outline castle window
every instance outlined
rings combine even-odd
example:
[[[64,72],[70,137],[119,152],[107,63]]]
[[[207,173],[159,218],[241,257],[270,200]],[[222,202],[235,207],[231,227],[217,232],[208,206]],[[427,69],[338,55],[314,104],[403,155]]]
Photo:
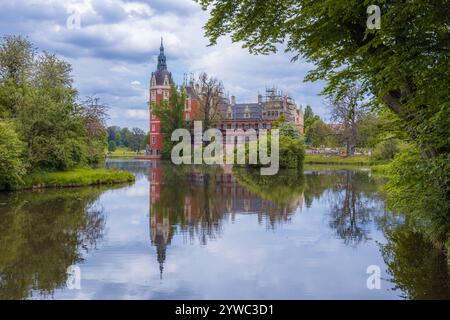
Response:
[[[154,136],[152,136],[152,144],[154,145],[156,142],[156,137]]]
[[[155,132],[156,130],[155,126],[156,125],[152,124],[152,132]]]
[[[190,120],[190,113],[186,113],[185,116],[185,120]]]

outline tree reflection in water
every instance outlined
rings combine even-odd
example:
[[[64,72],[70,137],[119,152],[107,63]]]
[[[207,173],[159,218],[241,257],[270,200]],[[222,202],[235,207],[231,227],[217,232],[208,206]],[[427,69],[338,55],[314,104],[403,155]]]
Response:
[[[390,281],[395,284],[395,290],[399,290],[399,296],[409,299],[450,299],[450,271],[448,259],[444,250],[438,248],[411,227],[407,221],[400,223],[386,223],[386,219],[383,223],[385,234],[388,241],[387,244],[381,245],[381,252],[388,269],[387,271],[390,277]]]
[[[275,228],[278,223],[286,223],[290,218],[302,205],[304,180],[302,175],[293,175],[289,171],[274,177],[261,177],[258,171],[237,170],[233,173],[231,167],[207,166],[175,166],[155,161],[150,164],[149,174],[150,188],[150,232],[152,244],[156,247],[158,260],[162,278],[167,247],[170,243],[175,233],[179,232],[191,242],[197,239],[201,245],[206,245],[209,240],[216,239],[221,235],[223,221],[227,219],[234,221],[237,214],[251,214],[256,216],[259,224],[265,223],[267,228]]]
[[[96,200],[102,191],[99,187],[87,189],[59,190],[40,192],[22,192],[8,195],[0,193],[0,299],[20,299],[31,297],[35,294],[44,295],[51,295],[55,289],[66,287],[68,267],[83,261],[82,254],[94,248],[98,240],[102,237],[105,221],[102,210],[94,205]]]
[[[370,224],[374,222],[374,219],[377,213],[383,212],[383,202],[377,196],[377,190],[375,181],[365,172],[346,170],[337,176],[338,180],[327,193],[330,211],[330,227],[335,230],[337,235],[344,240],[346,244],[354,246],[362,242],[367,241],[370,237]]]

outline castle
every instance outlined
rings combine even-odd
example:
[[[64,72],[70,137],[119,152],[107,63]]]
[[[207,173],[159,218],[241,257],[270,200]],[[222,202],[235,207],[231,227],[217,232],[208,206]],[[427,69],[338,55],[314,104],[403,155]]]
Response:
[[[273,122],[283,115],[286,121],[294,124],[302,135],[304,127],[302,110],[295,104],[294,100],[273,88],[267,89],[265,96],[258,94],[257,102],[251,103],[236,103],[236,99],[234,95],[229,99],[224,97],[218,107],[220,115],[220,119],[215,127],[224,133],[228,129],[240,129],[244,130],[253,129],[257,131],[260,129],[271,129]],[[161,154],[163,143],[163,137],[158,117],[153,113],[151,106],[155,105],[164,100],[169,99],[170,87],[173,82],[172,74],[167,69],[166,57],[164,51],[163,41],[161,38],[160,52],[158,58],[157,67],[156,71],[152,72],[150,82],[150,104],[150,141],[149,152],[152,157],[158,158]],[[201,99],[197,93],[193,81],[185,84],[187,95],[183,116],[188,123],[196,120],[201,104]]]

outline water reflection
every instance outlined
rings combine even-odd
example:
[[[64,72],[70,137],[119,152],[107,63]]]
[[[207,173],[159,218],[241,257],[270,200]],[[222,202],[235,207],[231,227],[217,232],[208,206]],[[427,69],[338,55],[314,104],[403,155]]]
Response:
[[[304,182],[303,175],[289,175],[289,171],[276,177],[261,177],[258,171],[247,171],[235,168],[234,173],[231,167],[179,167],[164,165],[160,162],[152,162],[149,169],[150,195],[150,230],[151,242],[157,249],[157,258],[160,268],[160,277],[162,278],[167,247],[177,231],[191,241],[196,237],[201,245],[206,245],[208,240],[220,238],[223,220],[230,219],[233,223],[237,214],[255,215],[259,225],[265,223],[266,228],[271,229],[275,228],[277,224],[289,222],[290,216],[301,210],[303,202],[303,188]]]
[[[448,258],[442,250],[438,249],[434,246],[421,235],[408,226],[407,222],[394,225],[386,225],[385,231],[388,239],[387,243],[381,246],[381,252],[388,269],[389,279],[395,286],[394,289],[399,296],[409,299],[450,299],[450,272]]]
[[[330,210],[330,227],[333,228],[338,236],[344,239],[345,243],[354,246],[361,242],[369,240],[370,224],[378,214],[383,212],[383,203],[377,198],[377,187],[375,182],[367,173],[351,171],[347,170],[340,175],[328,195]]]
[[[329,298],[450,298],[450,287],[447,257],[410,228],[402,215],[394,215],[384,210],[384,204],[378,193],[379,179],[366,171],[350,170],[307,169],[304,174],[293,171],[283,171],[276,177],[260,176],[258,171],[207,166],[175,166],[160,162],[116,161],[108,165],[132,171],[138,178],[134,185],[106,192],[98,188],[0,194],[0,299],[47,298],[260,298],[264,299]],[[366,289],[366,267],[372,264],[380,265],[383,275],[382,290]],[[67,266],[82,266],[81,290],[67,290]]]
[[[91,189],[38,192],[23,192],[10,195],[0,193],[0,299],[21,299],[33,296],[34,292],[40,295],[51,295],[56,289],[65,287],[67,276],[67,267],[79,263],[83,260],[83,253],[90,251],[102,237],[105,221],[102,208],[94,205],[95,201],[101,193],[101,189]]]

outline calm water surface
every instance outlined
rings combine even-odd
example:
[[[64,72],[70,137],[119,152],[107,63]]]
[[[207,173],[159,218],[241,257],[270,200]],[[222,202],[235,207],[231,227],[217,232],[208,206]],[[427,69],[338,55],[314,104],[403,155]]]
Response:
[[[129,170],[137,176],[135,184],[108,188],[91,188],[0,194],[0,299],[320,299],[353,299],[450,298],[449,273],[445,256],[408,228],[404,217],[387,212],[377,192],[383,180],[364,170],[333,170],[306,167],[304,175],[286,171],[276,178],[262,177],[252,172],[216,167],[177,167],[159,162],[129,161],[109,161],[108,166]],[[366,272],[370,265],[380,266],[382,288],[369,290],[366,283],[369,276]]]

